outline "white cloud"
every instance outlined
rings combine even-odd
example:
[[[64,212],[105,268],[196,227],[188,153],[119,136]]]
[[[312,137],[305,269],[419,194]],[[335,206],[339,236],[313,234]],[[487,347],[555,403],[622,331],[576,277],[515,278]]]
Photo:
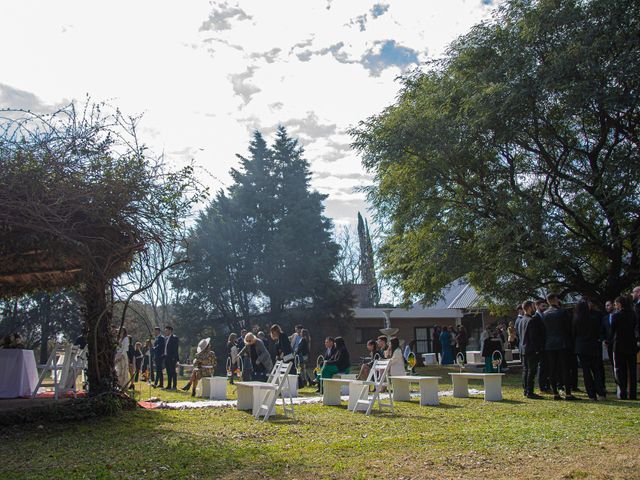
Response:
[[[120,0],[102,3],[80,1],[46,2],[25,0],[5,4],[0,19],[0,42],[5,45],[0,80],[0,101],[22,102],[26,108],[51,108],[69,99],[82,99],[87,92],[97,100],[109,100],[127,113],[145,113],[142,130],[151,146],[177,163],[193,159],[220,181],[203,177],[214,188],[229,182],[228,169],[236,164],[235,152],[245,154],[251,129],[260,128],[269,134],[280,123],[299,136],[314,171],[313,186],[330,195],[326,211],[340,223],[354,218],[356,209],[364,209],[364,194],[352,190],[370,182],[350,146],[346,129],[392,103],[398,90],[397,76],[430,56],[439,56],[450,41],[487,16],[495,7],[485,0],[371,1],[282,0],[268,3],[263,0],[165,2]]]

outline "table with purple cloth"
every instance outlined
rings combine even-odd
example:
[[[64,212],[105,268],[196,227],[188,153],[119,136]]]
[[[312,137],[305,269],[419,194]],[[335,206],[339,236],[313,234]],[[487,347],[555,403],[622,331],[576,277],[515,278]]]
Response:
[[[0,398],[9,398],[30,397],[38,382],[38,373],[34,354],[32,350],[20,349],[0,349]]]

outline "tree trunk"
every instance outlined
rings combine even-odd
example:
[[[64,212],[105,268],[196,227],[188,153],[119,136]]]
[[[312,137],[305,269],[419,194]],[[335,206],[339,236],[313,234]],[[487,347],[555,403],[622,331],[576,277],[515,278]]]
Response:
[[[116,389],[117,379],[114,368],[115,340],[111,332],[112,310],[107,304],[106,291],[106,283],[98,281],[92,283],[88,283],[82,293],[86,307],[86,325],[88,348],[88,379],[90,396],[94,396],[102,393],[111,392]]]

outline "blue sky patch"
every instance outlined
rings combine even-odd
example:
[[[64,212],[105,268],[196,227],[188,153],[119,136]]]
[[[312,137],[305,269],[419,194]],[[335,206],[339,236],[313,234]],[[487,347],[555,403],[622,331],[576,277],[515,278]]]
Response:
[[[366,53],[362,58],[362,65],[371,72],[374,76],[378,76],[382,70],[391,66],[396,66],[402,68],[418,63],[418,52],[410,48],[399,45],[393,40],[385,40],[387,41],[376,42],[375,46]]]
[[[383,15],[388,11],[389,7],[389,5],[383,4],[376,4],[372,7],[371,12],[374,19]]]

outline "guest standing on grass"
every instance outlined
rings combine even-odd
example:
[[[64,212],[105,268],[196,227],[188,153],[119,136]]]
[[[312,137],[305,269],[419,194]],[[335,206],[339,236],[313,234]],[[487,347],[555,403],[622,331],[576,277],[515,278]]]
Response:
[[[276,360],[282,360],[285,362],[292,362],[294,358],[290,340],[289,339],[278,324],[273,324],[270,328],[270,333],[271,339],[274,343],[276,347]]]
[[[134,353],[133,355],[135,371],[134,372],[134,381],[137,382],[139,381],[140,371],[141,373],[144,356],[142,349],[142,342],[136,342],[134,348]]]
[[[236,370],[241,366],[241,359],[238,354],[239,351],[237,343],[237,334],[231,333],[228,338],[227,345],[227,356],[230,360],[230,365],[229,367],[231,371],[230,382],[232,385],[234,382],[234,378],[236,374]]]
[[[165,364],[167,375],[167,390],[177,390],[177,374],[176,367],[179,360],[179,340],[177,336],[173,334],[173,327],[168,324],[165,328],[165,347],[164,351],[165,359]]]
[[[156,336],[153,346],[153,360],[155,372],[155,377],[153,387],[157,387],[164,388],[164,377],[163,370],[165,366],[164,358],[165,346],[166,341],[164,336],[161,335],[161,329],[158,327],[154,327],[154,332]]]
[[[301,380],[298,382],[303,386],[309,384],[310,386],[313,382],[307,370],[309,360],[310,350],[310,336],[307,329],[301,328],[300,333],[300,341],[296,345],[294,353],[298,359],[298,363],[300,370]]]
[[[451,344],[451,335],[449,331],[448,327],[444,326],[442,329],[439,339],[442,350],[441,364],[444,365],[452,364],[454,360],[453,355]]]
[[[546,357],[546,352],[540,356],[539,367],[538,380],[539,388],[541,392],[549,393],[551,391],[550,387],[549,374],[548,375],[549,370],[547,366],[548,364]],[[544,325],[544,313],[548,307],[547,300],[539,299],[535,301],[535,305],[536,311],[534,315],[538,317]]]
[[[464,359],[464,363],[467,363],[467,358],[466,353],[468,342],[468,335],[466,329],[463,324],[459,326],[458,332],[456,336],[456,346],[457,352],[462,353]]]
[[[544,314],[543,320],[545,327],[545,348],[548,365],[550,381],[550,386],[554,395],[554,400],[561,400],[562,398],[559,393],[559,386],[564,385],[565,391],[565,400],[573,400],[577,399],[571,394],[571,381],[569,377],[569,368],[570,356],[574,355],[571,334],[571,320],[569,315],[562,307],[558,295],[554,294],[547,295],[547,301],[549,308]]]
[[[535,304],[531,301],[525,301],[522,305],[523,315],[519,324],[520,330],[519,334],[520,340],[520,353],[522,358],[523,376],[523,392],[525,397],[533,399],[543,398],[534,392],[535,380],[540,360],[544,354],[545,334],[544,325],[540,316],[535,315]]]
[[[269,373],[272,371],[273,365],[271,358],[262,341],[256,337],[253,333],[247,333],[244,338],[244,347],[239,353],[240,356],[247,355],[251,362],[252,381],[266,381]]]
[[[432,341],[433,347],[433,351],[435,355],[435,359],[438,364],[441,360],[441,354],[442,350],[441,346],[440,339],[441,330],[439,326],[436,326],[433,331],[433,336]]]
[[[628,399],[637,400],[637,378],[636,361],[637,345],[635,336],[636,330],[636,322],[635,315],[632,309],[631,303],[627,297],[619,296],[614,303],[615,311],[612,318],[611,335],[613,347],[614,370],[618,387],[618,398],[624,400]]]
[[[574,314],[572,327],[575,340],[575,353],[578,357],[582,368],[585,387],[589,399],[593,401],[605,399],[606,393],[604,389],[604,380],[602,377],[602,370],[600,367],[602,355],[601,345],[599,341],[600,327],[600,320],[599,315],[593,315],[590,311],[587,301],[584,299],[577,303],[574,309]]]
[[[607,300],[605,303],[605,311],[606,313],[601,320],[601,333],[600,337],[603,341],[607,351],[608,358],[610,363],[613,376],[615,379],[615,372],[613,358],[613,346],[611,326],[612,326],[613,315],[615,311],[613,300]]]

